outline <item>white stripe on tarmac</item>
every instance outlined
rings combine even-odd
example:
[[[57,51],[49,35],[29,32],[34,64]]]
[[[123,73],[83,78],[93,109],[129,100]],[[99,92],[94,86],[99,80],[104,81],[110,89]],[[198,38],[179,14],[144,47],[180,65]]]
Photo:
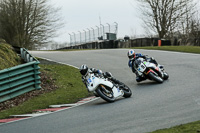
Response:
[[[39,58],[53,62],[59,63],[60,64],[67,65],[73,67],[77,69],[80,69],[77,67],[66,63],[54,61],[53,60],[41,57],[39,57]]]
[[[62,104],[58,105],[51,105],[48,107],[53,108],[66,107],[73,107],[78,105],[76,104]]]
[[[46,112],[44,113],[37,113],[29,114],[15,115],[11,115],[11,117],[18,118],[19,118],[22,117],[20,118],[27,117],[35,117],[45,115],[53,112]]]
[[[99,97],[95,97],[91,99],[88,101],[84,101],[83,103],[77,103],[79,102],[81,101],[79,101],[76,103],[75,104],[71,104],[71,105],[75,105],[76,106],[72,106],[68,108],[61,109],[57,111],[52,112],[38,113],[28,114],[16,115],[12,115],[12,117],[29,117],[27,118],[26,118],[18,120],[13,121],[0,124],[0,125],[7,124],[15,122],[24,120],[34,118],[32,117],[37,117],[50,114],[52,113],[61,111],[77,107],[88,103],[96,100],[100,98]],[[86,97],[85,99],[87,99]]]

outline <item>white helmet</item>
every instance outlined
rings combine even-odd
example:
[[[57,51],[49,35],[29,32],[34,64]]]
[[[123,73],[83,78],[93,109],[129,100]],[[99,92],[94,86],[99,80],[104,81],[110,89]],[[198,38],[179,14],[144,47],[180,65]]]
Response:
[[[131,60],[135,59],[135,51],[132,49],[130,49],[127,54],[128,58]]]

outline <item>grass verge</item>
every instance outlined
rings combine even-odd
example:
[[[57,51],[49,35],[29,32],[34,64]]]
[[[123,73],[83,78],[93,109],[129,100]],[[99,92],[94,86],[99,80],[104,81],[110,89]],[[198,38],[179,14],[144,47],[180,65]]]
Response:
[[[82,82],[81,77],[79,70],[72,67],[66,65],[56,64],[40,64],[41,69],[40,70],[41,72],[45,72],[48,76],[52,78],[51,80],[47,81],[47,85],[49,81],[50,82],[55,81],[55,83],[57,87],[57,89],[30,99],[24,102],[24,103],[6,110],[1,111],[0,114],[0,118],[6,118],[10,116],[10,115],[14,115],[30,113],[34,110],[47,108],[49,105],[60,104],[64,104],[77,102],[79,99],[84,98],[90,95],[86,89],[85,90],[85,86]]]
[[[150,133],[200,133],[200,121],[196,121],[198,122],[194,122],[190,123],[177,126],[167,129],[163,129],[152,132]]]
[[[131,47],[134,49],[142,49],[153,50],[157,50],[172,51],[180,52],[193,53],[200,54],[200,47],[198,46],[163,46],[157,47],[159,46],[155,46],[153,47]]]

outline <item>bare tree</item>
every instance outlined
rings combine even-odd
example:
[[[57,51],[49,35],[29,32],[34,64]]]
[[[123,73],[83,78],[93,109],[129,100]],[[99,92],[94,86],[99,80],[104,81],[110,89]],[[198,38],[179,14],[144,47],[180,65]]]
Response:
[[[151,30],[155,32],[159,35],[159,38],[164,38],[177,29],[181,24],[189,13],[193,14],[192,13],[193,9],[195,5],[194,6],[193,0],[138,0],[140,4],[140,9],[142,12],[142,18],[144,22],[144,23],[148,29],[149,30]]]
[[[175,36],[180,40],[179,45],[199,45],[200,37],[200,16],[198,7],[197,5],[196,11],[195,9],[193,13],[188,13],[186,14],[184,19],[182,20],[180,25],[176,27],[178,28]]]
[[[198,11],[191,19],[189,22],[189,28],[188,26],[189,32],[188,31],[189,36],[188,34],[189,38],[187,39],[191,39],[194,41],[192,42],[194,46],[195,45],[200,46],[200,17]]]
[[[16,46],[24,47],[28,49],[33,49],[33,48],[41,45],[47,43],[50,39],[52,37],[55,35],[55,32],[60,26],[59,22],[60,18],[58,14],[58,9],[54,8],[48,4],[48,0],[1,0],[0,3],[0,37],[4,39],[9,43]]]

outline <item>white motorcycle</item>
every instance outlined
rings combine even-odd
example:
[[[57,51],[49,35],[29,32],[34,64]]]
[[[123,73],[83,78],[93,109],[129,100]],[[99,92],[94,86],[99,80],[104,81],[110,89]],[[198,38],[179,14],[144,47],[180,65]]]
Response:
[[[100,97],[106,101],[109,102],[113,102],[117,99],[121,97],[129,98],[132,94],[131,90],[128,86],[123,83],[119,81],[118,85],[111,80],[113,78],[111,74],[111,72],[109,77],[102,74],[101,75],[92,73],[88,73],[85,77],[86,83],[87,88],[89,92],[93,92],[95,96],[99,96]]]
[[[168,79],[169,77],[168,73],[166,72],[165,72],[164,68],[160,68],[160,67],[159,63],[158,65],[155,65],[155,64],[145,60],[143,58],[139,58],[137,59],[136,59],[134,63],[134,67],[138,74],[138,75],[147,79],[153,80],[159,83],[162,83],[163,81]]]

